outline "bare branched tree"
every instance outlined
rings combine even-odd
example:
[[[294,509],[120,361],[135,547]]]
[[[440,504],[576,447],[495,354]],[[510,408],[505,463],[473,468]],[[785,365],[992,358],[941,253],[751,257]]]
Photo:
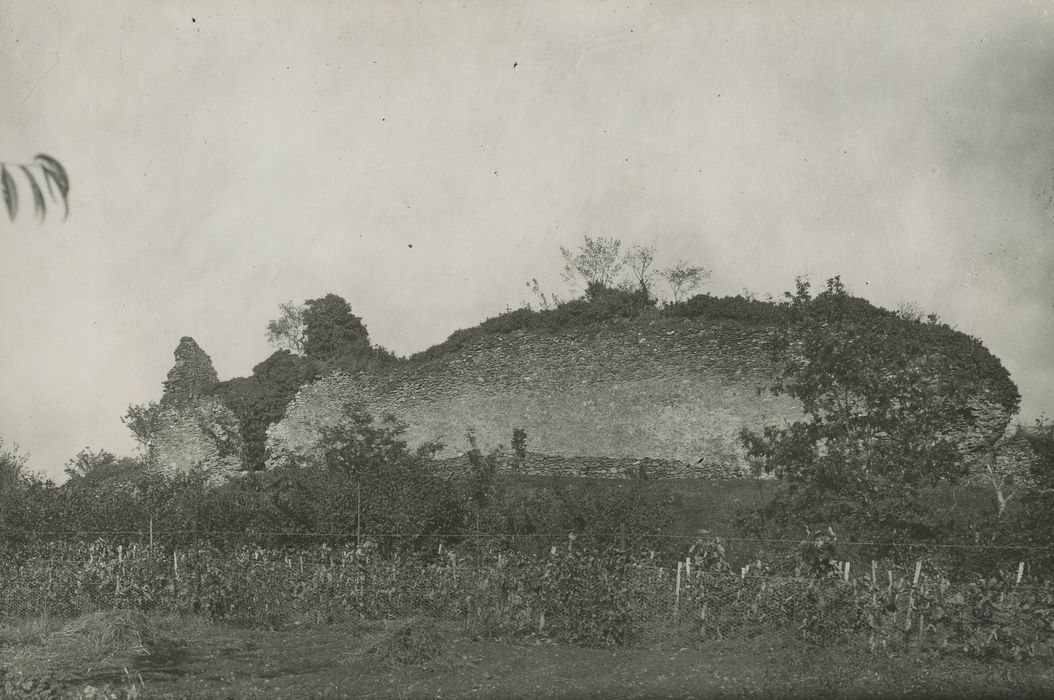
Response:
[[[65,169],[59,161],[45,154],[37,154],[32,163],[25,164],[0,162],[0,191],[10,220],[14,221],[18,216],[20,200],[20,189],[28,188],[32,196],[34,210],[39,221],[44,221],[50,201],[52,205],[61,204],[63,208],[63,221],[68,216],[69,210],[68,198],[69,190],[69,179]],[[40,184],[42,180],[47,191],[47,198]]]
[[[631,273],[643,292],[650,294],[651,286],[655,273],[652,267],[654,263],[656,250],[654,245],[645,246],[635,245],[625,254],[624,263]]]
[[[281,312],[279,318],[269,321],[267,328],[267,341],[278,349],[287,349],[298,355],[303,355],[306,336],[306,327],[304,314],[306,309],[304,305],[298,305],[291,301],[278,305]]]
[[[588,289],[590,285],[599,284],[609,288],[613,283],[617,275],[624,265],[624,261],[620,253],[621,243],[620,239],[599,237],[594,239],[586,235],[584,244],[575,252],[561,246],[561,252],[565,261],[563,277],[572,288],[576,288],[579,282],[584,282],[584,287]]]
[[[710,279],[711,274],[710,270],[699,266],[690,265],[687,261],[681,260],[673,266],[663,269],[660,274],[669,284],[673,297],[674,304],[684,300],[690,293],[704,284]]]

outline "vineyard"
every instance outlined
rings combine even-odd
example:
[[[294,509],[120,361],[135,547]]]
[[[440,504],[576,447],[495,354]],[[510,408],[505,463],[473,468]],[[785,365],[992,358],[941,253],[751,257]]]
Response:
[[[256,545],[167,547],[88,542],[53,542],[11,559],[0,573],[0,619],[8,621],[36,616],[70,618],[90,612],[118,609],[154,614],[178,614],[269,629],[423,617],[456,624],[485,639],[543,637],[578,647],[647,647],[667,642],[694,647],[712,640],[750,639],[779,632],[791,633],[810,645],[850,644],[875,651],[913,650],[970,657],[1016,660],[1050,656],[1054,643],[1054,583],[1024,573],[1024,566],[990,577],[951,576],[931,561],[906,562],[901,566],[845,562],[805,556],[793,570],[786,561],[758,559],[737,569],[728,564],[723,544],[717,539],[698,540],[685,558],[673,562],[646,551],[637,554],[616,548],[594,547],[569,539],[538,554],[477,548],[458,552],[438,546],[429,556],[382,553],[374,546],[261,547]]]

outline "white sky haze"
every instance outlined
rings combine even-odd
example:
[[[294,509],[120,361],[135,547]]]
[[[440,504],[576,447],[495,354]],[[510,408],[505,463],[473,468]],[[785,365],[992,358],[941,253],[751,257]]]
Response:
[[[404,356],[528,299],[527,280],[564,295],[559,246],[575,246],[586,233],[657,245],[660,265],[685,258],[712,268],[711,294],[781,293],[803,272],[817,281],[839,273],[852,292],[888,308],[910,301],[983,341],[1006,364],[1023,395],[1023,418],[1054,410],[1054,3],[986,2],[531,2],[41,2],[0,0],[0,160],[18,163],[41,151],[60,159],[71,175],[69,220],[0,222],[0,437],[31,453],[30,466],[58,477],[64,462],[85,446],[129,453],[133,442],[119,419],[129,404],[157,399],[179,337],[193,335],[224,378],[246,374],[270,352],[263,334],[279,303],[339,293],[364,320],[374,341]]]

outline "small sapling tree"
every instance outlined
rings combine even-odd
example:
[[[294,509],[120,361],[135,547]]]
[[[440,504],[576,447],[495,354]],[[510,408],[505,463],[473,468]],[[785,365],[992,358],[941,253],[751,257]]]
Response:
[[[573,288],[583,287],[587,289],[591,286],[611,287],[625,264],[625,260],[620,253],[622,243],[618,238],[592,237],[585,235],[583,243],[576,252],[563,247],[559,248],[566,263],[562,275],[565,281]]]
[[[517,427],[513,429],[511,444],[516,461],[517,467],[522,469],[526,461],[527,447],[527,435],[525,430]]]
[[[652,285],[655,274],[652,268],[655,260],[656,249],[654,245],[645,246],[639,245],[633,245],[625,255],[624,262],[639,290],[645,295],[650,297]]]
[[[711,273],[708,269],[690,264],[684,260],[680,260],[674,265],[663,269],[660,274],[667,282],[673,296],[673,302],[677,303],[686,299],[692,291],[699,288],[710,279]]]
[[[153,438],[160,427],[160,408],[157,403],[152,401],[146,404],[134,404],[129,406],[125,415],[121,418],[122,422],[131,432],[146,463],[153,464],[154,455]]]

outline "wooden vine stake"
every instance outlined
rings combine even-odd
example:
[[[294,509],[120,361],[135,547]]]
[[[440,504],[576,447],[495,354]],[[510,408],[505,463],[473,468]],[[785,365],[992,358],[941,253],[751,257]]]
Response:
[[[873,587],[877,585],[876,572],[876,561],[871,559],[871,582]]]
[[[676,578],[675,595],[675,603],[674,607],[676,613],[679,607],[679,602],[681,583],[681,577],[683,562],[678,562]]]
[[[1025,563],[1023,561],[1019,563],[1019,565],[1016,579],[1016,583],[1018,586],[1021,582],[1023,575]]]
[[[917,559],[913,581],[913,585],[917,585],[919,578],[921,570],[921,561]]]
[[[848,583],[850,576],[850,561],[845,561],[844,564],[844,580]]]

